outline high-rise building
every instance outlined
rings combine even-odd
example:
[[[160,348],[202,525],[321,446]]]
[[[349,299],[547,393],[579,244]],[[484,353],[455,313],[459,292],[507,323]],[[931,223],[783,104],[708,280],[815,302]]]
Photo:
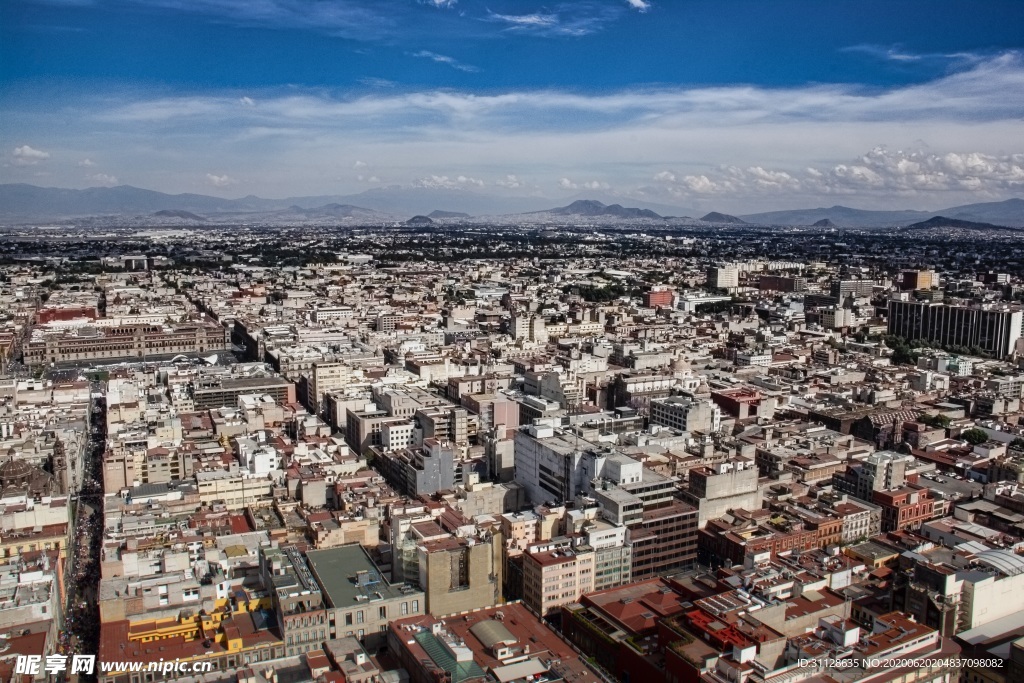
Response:
[[[907,270],[902,272],[901,289],[905,291],[910,291],[922,289],[929,289],[937,285],[937,280],[934,271],[928,270],[919,271],[917,270]]]
[[[762,275],[759,280],[759,289],[762,291],[785,292],[803,292],[807,290],[807,279],[803,277],[796,277],[769,275]]]
[[[673,302],[674,294],[672,290],[660,288],[662,289],[653,289],[643,294],[643,298],[644,306],[652,308],[659,307],[671,307]]]
[[[738,270],[735,265],[726,265],[724,266],[709,268],[707,275],[707,283],[710,288],[721,289],[729,289],[738,287]]]
[[[1024,313],[1020,308],[1002,308],[934,303],[890,300],[888,308],[888,332],[912,340],[925,340],[951,346],[961,346],[975,348],[1001,358],[1013,352],[1017,341],[1021,336]]]
[[[873,292],[875,282],[871,280],[839,280],[831,284],[830,289],[830,295],[834,298],[838,299],[840,303],[848,296],[852,294],[856,297],[865,296],[870,296]]]

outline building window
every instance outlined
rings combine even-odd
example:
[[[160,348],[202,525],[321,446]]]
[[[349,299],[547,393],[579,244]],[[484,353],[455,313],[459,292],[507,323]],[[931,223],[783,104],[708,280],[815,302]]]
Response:
[[[379,618],[383,619],[387,619],[387,607],[382,605],[379,609]]]
[[[364,611],[361,610],[356,612],[356,623],[364,623]]]
[[[412,609],[414,613],[418,612],[419,610],[419,601],[417,600],[413,600],[412,603]]]
[[[409,611],[408,606],[409,608],[408,602],[403,602],[401,605],[401,615],[406,616],[404,615],[408,615]]]
[[[352,625],[353,623],[353,617],[352,613],[346,613],[345,616],[345,625]]]

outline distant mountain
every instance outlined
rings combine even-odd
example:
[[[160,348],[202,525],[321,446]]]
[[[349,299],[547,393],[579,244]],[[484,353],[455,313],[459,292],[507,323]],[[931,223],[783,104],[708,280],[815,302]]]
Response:
[[[624,207],[618,204],[606,205],[596,200],[577,200],[566,206],[533,213],[547,213],[555,215],[592,217],[601,217],[606,216],[620,218],[644,218],[661,219],[660,215],[648,209],[632,208]]]
[[[391,187],[377,188],[353,195],[324,195],[266,199],[250,195],[239,199],[229,199],[197,194],[169,194],[128,186],[87,188],[82,190],[40,187],[26,184],[0,184],[0,220],[33,221],[109,215],[128,216],[149,215],[162,210],[177,210],[200,214],[211,220],[215,218],[252,221],[283,218],[276,212],[318,211],[318,217],[326,218],[339,209],[324,208],[330,205],[349,206],[388,215],[424,215],[440,204],[475,215],[509,214],[542,209],[548,200],[535,198],[491,196],[460,189]],[[346,217],[346,210],[340,210],[340,217]]]
[[[206,220],[203,217],[187,211],[181,210],[169,210],[165,209],[154,212],[153,216],[158,217],[177,218],[189,220],[200,221]]]
[[[700,221],[715,223],[740,224],[744,224],[747,222],[737,217],[717,212],[710,212],[701,218]]]
[[[373,210],[347,204],[330,203],[325,205],[308,209],[302,209],[296,206],[290,208],[290,210],[310,218],[382,218],[381,214]]]
[[[953,228],[969,230],[1017,230],[1017,228],[1013,228],[986,223],[950,218],[942,216],[936,216],[927,220],[906,226],[905,230],[919,230],[935,228]]]
[[[141,217],[151,222],[160,219],[197,220],[207,222],[272,222],[276,220],[386,219],[397,216],[424,215],[433,218],[461,218],[517,214],[527,212],[571,216],[629,219],[658,219],[668,215],[698,215],[693,210],[642,201],[647,208],[629,208],[617,203],[622,198],[596,193],[578,197],[567,206],[545,210],[552,200],[538,197],[488,195],[464,188],[383,186],[352,195],[325,195],[267,199],[251,195],[234,200],[199,194],[169,194],[125,185],[78,190],[40,187],[27,184],[0,184],[0,221],[25,222],[99,216]],[[743,221],[760,225],[811,225],[826,219],[838,227],[884,227],[912,225],[938,215],[958,220],[1024,228],[1024,198],[965,205],[932,211],[869,211],[840,206],[750,214],[737,217],[712,212],[701,220],[717,222]],[[448,207],[444,212],[434,210],[439,205]],[[183,212],[192,216],[160,212]]]
[[[1019,227],[1024,226],[1024,199],[1014,198],[999,202],[979,203],[953,207],[937,212],[944,216],[972,221],[988,222]]]
[[[811,225],[823,219],[831,220],[837,227],[881,227],[904,226],[923,221],[937,215],[971,221],[986,222],[1018,227],[1024,226],[1024,199],[1010,199],[1004,201],[963,205],[929,212],[909,210],[897,211],[876,211],[856,209],[838,205],[828,208],[802,209],[760,213],[740,216],[746,222],[764,225]]]
[[[812,224],[812,227],[829,228],[838,227],[830,219],[824,218]]]
[[[437,210],[435,210],[428,214],[427,217],[433,219],[460,218],[471,218],[471,215],[466,213],[460,212]]]
[[[427,225],[435,223],[430,217],[423,215],[414,216],[406,221],[406,225]]]

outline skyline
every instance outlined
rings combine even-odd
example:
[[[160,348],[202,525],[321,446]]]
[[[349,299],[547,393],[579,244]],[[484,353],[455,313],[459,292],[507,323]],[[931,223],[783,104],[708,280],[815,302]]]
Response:
[[[0,181],[75,188],[127,184],[171,193],[193,192],[225,197],[354,194],[377,187],[441,188],[508,197],[543,197],[556,201],[582,195],[736,213],[839,204],[871,209],[928,208],[1024,196],[1024,4],[1008,2],[878,3],[777,3],[614,0],[556,3],[423,0],[387,3],[205,0],[201,2],[72,0],[14,1],[0,8],[0,105],[5,141],[0,154]]]

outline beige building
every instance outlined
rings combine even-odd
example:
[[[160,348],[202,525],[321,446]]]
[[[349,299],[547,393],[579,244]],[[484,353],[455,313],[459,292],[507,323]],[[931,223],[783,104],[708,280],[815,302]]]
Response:
[[[530,609],[542,617],[553,613],[560,607],[577,601],[582,594],[594,591],[595,571],[595,551],[588,546],[578,546],[574,548],[559,548],[551,550],[527,552],[524,559],[523,572],[524,576],[523,601]]]
[[[438,538],[426,541],[418,547],[419,582],[426,595],[426,608],[429,613],[437,615],[449,614],[498,604],[502,597],[503,573],[502,542],[500,533],[490,536],[487,540],[450,537]]]
[[[196,477],[201,501],[205,506],[215,502],[223,502],[228,509],[234,510],[239,509],[263,499],[269,499],[272,493],[273,483],[270,479],[244,476],[223,471],[212,471],[210,472],[197,472]]]

